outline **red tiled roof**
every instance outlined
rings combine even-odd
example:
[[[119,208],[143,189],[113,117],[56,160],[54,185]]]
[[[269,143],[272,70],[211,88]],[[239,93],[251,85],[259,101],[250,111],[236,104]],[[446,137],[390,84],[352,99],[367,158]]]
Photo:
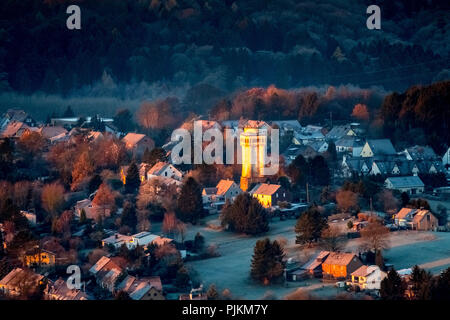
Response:
[[[230,180],[220,180],[216,187],[217,191],[217,195],[222,195],[226,193],[230,188],[233,185],[234,181]]]
[[[273,195],[281,186],[282,185],[272,184],[267,184],[263,183],[252,193],[256,194],[271,195]]]
[[[346,253],[332,252],[327,258],[324,262],[324,264],[345,266],[349,264],[356,255],[353,253]]]

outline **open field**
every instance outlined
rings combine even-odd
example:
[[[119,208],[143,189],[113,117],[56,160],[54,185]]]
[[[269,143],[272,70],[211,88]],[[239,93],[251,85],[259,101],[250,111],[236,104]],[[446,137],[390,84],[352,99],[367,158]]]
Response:
[[[280,299],[299,288],[303,288],[315,296],[323,298],[332,298],[341,291],[329,284],[324,284],[316,279],[299,282],[290,282],[288,286],[282,285],[265,286],[255,283],[249,278],[250,265],[254,246],[257,240],[268,237],[273,240],[279,237],[285,238],[288,242],[286,247],[287,255],[302,261],[307,260],[318,248],[305,249],[295,244],[295,234],[294,230],[295,220],[280,221],[276,219],[270,224],[270,231],[265,235],[253,237],[231,233],[208,227],[209,224],[218,225],[219,221],[217,215],[206,218],[205,225],[189,226],[186,239],[192,239],[198,231],[205,237],[206,245],[215,244],[221,257],[189,262],[186,264],[198,273],[200,279],[206,288],[213,282],[220,291],[226,288],[230,290],[233,296],[237,298],[254,299],[260,299],[269,292],[276,298]],[[390,249],[384,253],[388,263],[393,263],[396,269],[408,268],[415,264],[419,264],[433,272],[439,272],[450,265],[450,233],[417,232],[413,231],[400,231],[390,233]],[[361,243],[361,239],[351,239],[347,245],[347,250],[357,250]]]

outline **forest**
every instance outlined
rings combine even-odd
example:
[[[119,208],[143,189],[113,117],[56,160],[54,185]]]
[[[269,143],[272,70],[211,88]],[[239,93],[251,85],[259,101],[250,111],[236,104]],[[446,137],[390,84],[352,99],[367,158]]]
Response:
[[[113,96],[125,99],[152,97],[152,88],[158,92],[189,88],[201,82],[230,93],[237,88],[274,85],[284,89],[308,86],[352,84],[362,87],[380,86],[388,90],[404,90],[410,85],[448,79],[449,25],[448,0],[357,1],[233,0],[73,0],[2,0],[0,6],[0,90],[27,93],[43,92],[50,94],[93,96]],[[379,1],[382,9],[382,30],[378,32],[366,28],[366,7]],[[82,30],[73,31],[66,28],[66,7],[76,2],[82,9]]]

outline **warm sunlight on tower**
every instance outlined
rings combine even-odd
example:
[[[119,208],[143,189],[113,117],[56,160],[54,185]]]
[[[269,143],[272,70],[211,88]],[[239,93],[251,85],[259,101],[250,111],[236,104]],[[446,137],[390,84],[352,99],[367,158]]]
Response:
[[[240,187],[243,191],[247,191],[250,183],[252,179],[262,177],[264,173],[264,158],[267,141],[267,129],[268,125],[263,121],[259,121],[249,120],[246,124],[243,132],[240,136],[240,144],[242,148],[242,170]]]

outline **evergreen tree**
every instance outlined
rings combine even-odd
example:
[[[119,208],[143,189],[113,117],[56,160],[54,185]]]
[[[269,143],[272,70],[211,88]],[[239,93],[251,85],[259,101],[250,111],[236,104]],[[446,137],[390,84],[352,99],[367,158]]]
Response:
[[[409,193],[403,192],[401,194],[401,199],[402,207],[403,207],[407,206],[410,201],[410,198],[408,194]]]
[[[382,299],[389,300],[404,300],[404,295],[406,287],[405,282],[401,278],[399,274],[393,269],[389,271],[386,278],[382,280],[380,290],[380,294]]]
[[[88,186],[88,190],[89,194],[90,194],[97,190],[102,183],[102,179],[99,174],[95,174],[90,180]]]
[[[384,258],[383,258],[381,250],[377,250],[376,252],[375,259],[375,264],[379,267],[380,267],[381,270],[383,270],[385,266],[384,263]]]
[[[75,115],[70,105],[68,105],[62,116],[64,118],[70,118],[75,117]]]
[[[254,198],[247,193],[242,193],[236,197],[235,201],[231,204],[227,203],[222,211],[221,218],[221,222],[223,226],[227,226],[229,230],[253,235],[267,232],[269,228],[268,221],[268,215],[266,210],[262,206],[256,198]]]
[[[142,160],[143,162],[148,164],[152,166],[158,162],[163,162],[167,161],[166,151],[162,148],[155,148],[150,151],[146,149],[143,155]]]
[[[203,215],[203,204],[200,185],[196,181],[196,180],[190,176],[182,186],[180,194],[177,201],[177,208],[176,212],[179,219],[184,222],[191,222],[195,224]]]
[[[316,206],[312,206],[299,217],[295,226],[295,231],[297,234],[297,243],[311,243],[318,240],[321,236],[322,231],[327,228],[328,224],[326,218],[323,217]]]
[[[311,176],[309,180],[312,184],[319,185],[328,185],[330,180],[330,171],[328,166],[325,160],[322,156],[319,155],[315,157],[307,164],[311,167],[309,171]]]
[[[335,162],[337,159],[337,155],[336,146],[334,142],[333,141],[329,141],[328,143],[328,147],[327,151],[330,157],[330,161],[332,162]]]
[[[128,168],[126,178],[126,182],[125,189],[127,193],[135,193],[138,188],[139,188],[140,184],[139,170],[135,162],[133,161]]]
[[[257,241],[254,248],[254,253],[252,258],[251,269],[251,276],[253,279],[267,284],[280,279],[282,277],[284,269],[284,264],[283,262],[284,254],[283,250],[276,240],[272,244],[269,238],[265,238],[265,239]]]
[[[419,300],[428,300],[431,298],[432,280],[432,275],[428,272],[416,265],[412,268],[412,272],[410,278],[414,299]]]
[[[119,109],[113,119],[113,123],[117,128],[120,132],[124,133],[132,131],[135,127],[135,125],[133,121],[133,117],[129,109]]]
[[[133,232],[136,228],[137,222],[137,217],[135,205],[131,202],[129,201],[125,201],[123,207],[121,222],[123,226],[128,226]]]
[[[440,274],[436,281],[436,285],[433,289],[432,297],[434,301],[435,300],[450,301],[450,267],[444,271]]]
[[[10,139],[6,138],[1,141],[0,142],[0,179],[5,179],[10,176],[13,171],[14,173],[13,166],[13,159],[14,145]]]
[[[183,289],[187,288],[189,286],[190,280],[189,274],[187,270],[184,266],[183,266],[179,268],[176,274],[175,283],[178,288]]]
[[[307,181],[308,173],[309,175],[308,165],[305,159],[301,154],[294,159],[294,161],[288,166],[287,171],[288,175],[290,176],[294,184],[298,186],[301,185],[305,184]]]

